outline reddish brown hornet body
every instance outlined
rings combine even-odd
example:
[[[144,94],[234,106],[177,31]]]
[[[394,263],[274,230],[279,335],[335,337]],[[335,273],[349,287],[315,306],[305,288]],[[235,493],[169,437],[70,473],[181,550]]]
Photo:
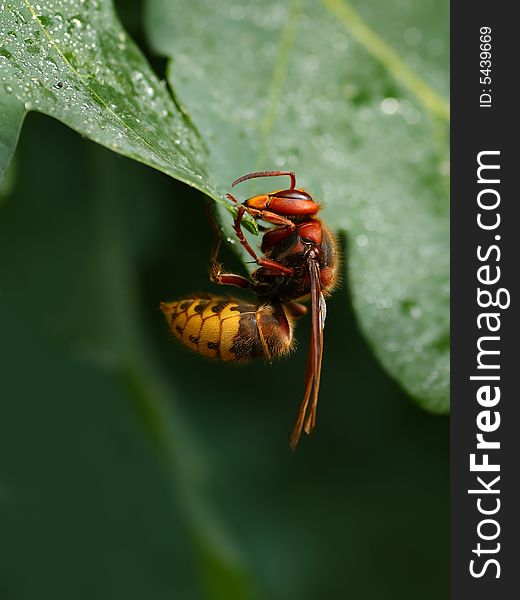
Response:
[[[282,171],[263,171],[248,174],[236,180],[232,185],[257,177],[289,176],[291,183],[289,188],[251,197],[239,206],[234,223],[234,229],[240,242],[259,266],[253,273],[250,280],[237,275],[222,273],[215,261],[212,279],[218,283],[252,289],[258,296],[269,299],[271,303],[289,304],[292,315],[303,315],[306,311],[305,306],[295,302],[310,297],[312,326],[311,341],[306,370],[304,399],[301,404],[297,421],[291,436],[291,447],[296,448],[303,427],[308,434],[314,429],[315,424],[323,351],[323,332],[326,310],[324,297],[330,294],[336,284],[339,259],[336,242],[333,234],[317,216],[320,207],[306,191],[296,188],[295,173]],[[256,219],[274,225],[263,236],[261,249],[264,256],[258,257],[247,241],[241,229],[241,222],[245,211]],[[230,199],[238,204],[235,196],[227,195]]]
[[[226,361],[243,362],[262,356],[268,359],[286,354],[293,348],[293,320],[307,313],[307,308],[298,301],[310,298],[312,326],[305,378],[305,393],[290,440],[291,448],[296,448],[303,428],[308,434],[314,429],[315,423],[323,353],[323,332],[326,310],[324,297],[332,291],[336,282],[339,259],[336,242],[332,232],[316,217],[320,207],[306,191],[296,188],[295,173],[283,171],[262,171],[247,174],[234,181],[232,187],[248,179],[277,176],[289,176],[290,188],[251,197],[241,204],[229,193],[229,198],[239,206],[234,222],[234,230],[240,242],[259,267],[247,278],[236,274],[223,272],[217,258],[220,238],[213,253],[211,279],[218,284],[235,286],[253,291],[260,298],[256,304],[247,304],[239,300],[219,298],[206,299],[198,298],[160,304],[171,330],[182,343],[201,354]],[[261,246],[262,256],[257,255],[243,234],[241,223],[246,212],[256,219],[272,225],[263,236]]]

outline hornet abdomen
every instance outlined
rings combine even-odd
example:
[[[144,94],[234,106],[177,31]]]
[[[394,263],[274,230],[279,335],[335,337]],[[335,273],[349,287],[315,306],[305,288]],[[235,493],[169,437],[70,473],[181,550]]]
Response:
[[[171,332],[187,347],[200,354],[228,362],[243,362],[262,357],[268,359],[288,353],[292,348],[293,343],[292,322],[291,315],[281,303],[269,303],[253,304],[229,298],[194,298],[170,302],[161,302],[160,307],[165,316]]]

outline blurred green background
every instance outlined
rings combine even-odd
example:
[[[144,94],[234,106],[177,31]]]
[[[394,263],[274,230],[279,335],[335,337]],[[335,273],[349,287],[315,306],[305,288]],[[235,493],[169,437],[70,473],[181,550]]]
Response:
[[[290,452],[287,440],[302,393],[309,323],[302,319],[297,328],[300,349],[288,359],[270,365],[222,366],[186,352],[170,339],[157,303],[213,289],[207,279],[208,256],[213,240],[202,195],[154,171],[93,144],[49,118],[31,113],[25,123],[11,176],[12,189],[0,199],[0,358],[2,367],[0,417],[0,596],[1,600],[178,598],[369,599],[429,600],[448,597],[448,420],[419,410],[378,365],[356,326],[345,281],[330,300],[318,424],[314,436],[303,439],[295,455]],[[135,11],[122,11],[126,26],[145,50]],[[232,255],[223,255],[226,267],[242,269]],[[154,61],[158,73],[165,66]]]

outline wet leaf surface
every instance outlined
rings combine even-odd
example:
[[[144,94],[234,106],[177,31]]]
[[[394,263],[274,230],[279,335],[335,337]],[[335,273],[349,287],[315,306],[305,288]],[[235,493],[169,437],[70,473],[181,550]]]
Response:
[[[204,145],[189,118],[179,110],[165,83],[156,77],[139,49],[121,26],[109,0],[95,0],[63,2],[56,0],[16,0],[9,2],[1,0],[0,5],[0,94],[15,99],[28,111],[39,111],[56,118],[85,136],[117,152],[160,170],[206,193],[216,201],[233,208],[213,182],[205,167],[206,158]],[[1,132],[0,137],[13,140],[9,132]]]

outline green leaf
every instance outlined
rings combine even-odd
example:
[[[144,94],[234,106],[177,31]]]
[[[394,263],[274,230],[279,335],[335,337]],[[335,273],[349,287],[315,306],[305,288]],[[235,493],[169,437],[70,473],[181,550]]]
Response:
[[[0,18],[1,43],[0,50],[0,78],[5,90],[28,110],[39,111],[54,117],[85,136],[117,152],[153,167],[200,190],[233,211],[234,207],[210,179],[205,168],[205,149],[189,117],[179,109],[163,81],[158,80],[137,47],[120,25],[109,0],[72,0],[66,3],[55,0],[44,0],[34,3],[29,0],[14,0],[1,5]],[[255,232],[256,227],[252,219],[248,219],[248,226]]]
[[[157,52],[171,58],[167,75],[181,102],[190,108],[193,119],[209,146],[209,169],[221,187],[247,171],[272,168],[296,170],[299,183],[324,204],[323,219],[347,238],[346,268],[359,321],[382,364],[425,408],[435,412],[447,412],[449,403],[449,333],[448,166],[447,35],[447,3],[426,1],[420,8],[404,8],[402,3],[359,2],[364,18],[345,0],[295,0],[283,3],[271,0],[241,4],[228,0],[213,4],[200,0],[147,0],[147,33]],[[279,183],[255,181],[243,186],[239,193],[264,190]],[[398,52],[408,46],[405,56]],[[389,42],[385,37],[388,22]]]
[[[16,147],[25,112],[23,105],[15,98],[10,95],[11,88],[6,84],[4,90],[0,90],[0,183],[3,182],[5,176]]]

